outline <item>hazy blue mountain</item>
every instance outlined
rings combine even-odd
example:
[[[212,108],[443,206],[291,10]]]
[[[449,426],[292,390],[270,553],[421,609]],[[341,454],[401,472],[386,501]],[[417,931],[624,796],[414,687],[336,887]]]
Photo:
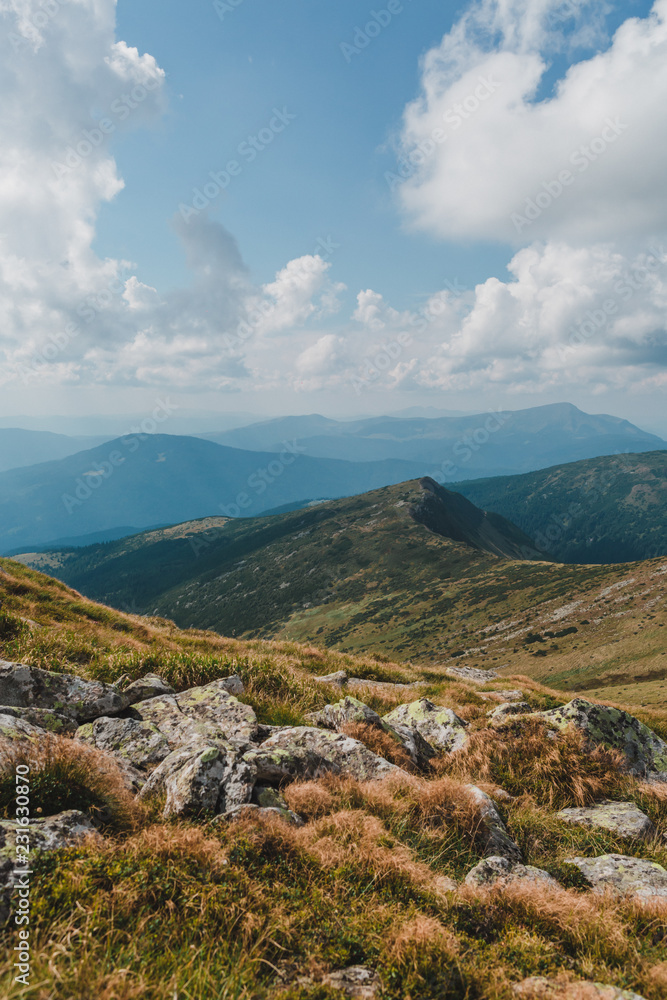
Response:
[[[285,436],[295,437],[308,455],[364,462],[393,459],[420,461],[439,467],[442,481],[452,482],[463,479],[527,472],[557,464],[624,451],[638,452],[654,450],[666,445],[661,438],[640,429],[624,419],[606,415],[588,415],[567,402],[502,413],[449,417],[375,417],[343,422],[316,415],[280,418],[221,433],[204,435],[206,439],[229,446],[251,450],[276,451]]]
[[[0,473],[0,553],[129,525],[139,530],[157,524],[169,524],[210,515],[254,516],[266,510],[299,501],[306,497],[342,497],[431,473],[429,463],[398,461],[355,463],[310,457],[300,453],[298,442],[286,440],[280,453],[260,453],[229,448],[197,438],[162,435],[122,438],[59,460]]]
[[[0,428],[0,472],[15,468],[26,467],[47,461],[63,458],[104,442],[106,438],[102,436],[88,437],[84,436],[74,437],[55,433],[18,428]]]

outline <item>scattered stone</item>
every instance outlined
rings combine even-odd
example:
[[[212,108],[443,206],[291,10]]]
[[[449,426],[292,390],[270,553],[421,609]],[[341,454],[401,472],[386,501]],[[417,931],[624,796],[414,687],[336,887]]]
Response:
[[[465,879],[465,885],[478,886],[506,885],[519,881],[525,881],[536,882],[552,888],[560,888],[559,883],[543,870],[532,866],[514,862],[503,856],[490,856],[479,862],[468,874]]]
[[[344,671],[339,671],[327,675],[311,677],[313,680],[319,683],[325,684],[336,685],[342,687],[348,682],[348,674]]]
[[[246,750],[253,742],[257,733],[257,720],[251,707],[241,703],[226,689],[229,678],[214,681],[206,685],[188,690],[179,694],[156,697],[140,703],[133,708],[134,716],[144,722],[151,722],[164,734],[172,750],[204,743],[210,746],[219,746],[223,749],[230,744]]]
[[[589,807],[579,807],[565,808],[558,813],[557,817],[565,822],[586,827],[595,827],[607,830],[626,838],[647,838],[655,834],[655,828],[649,818],[632,802],[618,802],[606,800]]]
[[[277,784],[299,778],[316,779],[326,773],[343,774],[362,780],[376,780],[400,769],[368,750],[362,743],[348,736],[311,727],[304,726],[287,729],[275,734],[258,747],[245,754],[243,759],[257,768],[257,780],[271,784]]]
[[[486,684],[492,680],[496,680],[499,676],[496,670],[491,669],[487,670],[469,667],[462,667],[458,668],[452,667],[446,667],[445,672],[448,676],[478,684]]]
[[[401,705],[383,717],[383,721],[393,726],[406,726],[417,731],[426,742],[438,750],[450,752],[460,749],[467,740],[466,732],[467,724],[450,709],[435,705],[425,697],[415,702]]]
[[[97,681],[87,681],[73,675],[56,673],[21,664],[0,660],[0,703],[11,707],[49,709],[83,723],[101,716],[117,715],[126,709],[129,703],[124,695],[114,687]]]
[[[112,719],[102,717],[79,728],[77,732],[77,738],[136,767],[143,769],[159,763],[169,755],[171,748],[166,738],[154,724],[133,719]]]
[[[667,782],[667,744],[642,722],[624,711],[577,698],[562,707],[535,715],[546,720],[549,725],[561,730],[571,724],[582,730],[591,742],[608,746],[620,750],[625,756],[629,770],[634,775],[656,781]]]
[[[359,678],[349,678],[348,685],[351,689],[369,688],[380,693],[395,693],[405,691],[413,690],[429,686],[428,681],[402,682],[379,681]]]
[[[240,759],[233,746],[198,746],[183,747],[170,753],[153,772],[140,793],[140,798],[145,799],[161,793],[167,793],[163,814],[165,818],[173,815],[186,816],[206,812],[214,814],[227,812],[250,801],[256,776],[254,766]]]
[[[578,857],[567,859],[566,863],[576,866],[594,891],[602,893],[609,888],[623,895],[629,895],[641,900],[651,900],[657,898],[667,898],[667,870],[655,862],[617,854],[611,854],[592,858]]]
[[[484,700],[491,699],[500,702],[518,702],[524,700],[524,692],[519,690],[491,690],[493,691],[479,692],[479,696]]]
[[[532,712],[532,706],[527,702],[505,702],[486,713],[491,724],[503,723],[515,716],[528,714]]]
[[[9,706],[0,706],[0,715],[6,715],[19,719],[55,735],[74,734],[77,729],[77,722],[70,717],[48,709],[41,709],[32,707],[20,708]]]
[[[132,705],[151,698],[175,693],[173,688],[157,675],[150,673],[128,685],[123,691],[124,696],[128,699],[128,704]]]
[[[479,832],[485,840],[485,852],[487,856],[501,856],[513,862],[522,862],[522,855],[520,849],[510,836],[492,799],[484,792],[476,786],[469,784],[466,788],[470,793],[479,811],[480,821]]]
[[[599,984],[588,981],[572,982],[568,983],[543,977],[532,977],[513,985],[512,990],[515,996],[523,1000],[644,1000],[641,996],[631,991],[622,990],[612,986]]]
[[[324,976],[322,980],[323,984],[327,985],[342,992],[355,1000],[373,1000],[378,994],[382,985],[379,975],[372,969],[361,966],[354,966],[335,971]]]
[[[13,715],[4,714],[0,714],[0,738],[13,742],[28,739],[36,740],[45,736],[46,734],[45,730],[37,727]]]
[[[287,808],[284,809],[272,806],[260,806],[254,803],[246,803],[235,807],[218,817],[215,821],[234,821],[243,817],[244,815],[253,814],[257,816],[276,817],[281,819],[293,826],[302,828],[305,824],[302,818],[297,814]]]

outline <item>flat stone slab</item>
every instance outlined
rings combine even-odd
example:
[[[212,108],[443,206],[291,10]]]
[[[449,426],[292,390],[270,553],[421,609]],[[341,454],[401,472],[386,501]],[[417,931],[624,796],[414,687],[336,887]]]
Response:
[[[529,865],[513,862],[506,857],[496,856],[490,856],[479,862],[468,874],[465,879],[465,884],[480,887],[499,885],[500,886],[522,881],[536,882],[552,888],[560,888],[559,883],[544,870]]]
[[[622,1000],[645,1000],[640,995],[628,990],[623,990],[613,986],[585,981],[571,983],[561,982],[543,977],[531,977],[513,985],[512,991],[519,1000],[576,1000]]]
[[[70,674],[61,674],[21,664],[0,660],[0,704],[17,708],[49,709],[82,723],[104,716],[117,715],[128,707],[128,700],[116,687],[96,681],[87,681]]]
[[[655,862],[617,854],[610,854],[592,858],[578,857],[567,859],[566,863],[576,866],[594,891],[602,893],[610,888],[621,895],[629,895],[641,900],[652,900],[658,898],[667,898],[667,870]]]
[[[392,726],[406,726],[416,730],[424,740],[438,751],[452,752],[461,748],[467,740],[467,724],[454,713],[451,709],[436,705],[425,697],[416,701],[399,706],[384,716],[382,720]]]
[[[168,740],[153,723],[132,719],[122,719],[100,718],[79,728],[76,735],[79,739],[135,767],[142,769],[158,764],[168,756],[171,750]]]
[[[258,747],[245,754],[243,759],[257,768],[257,781],[278,784],[300,778],[318,778],[327,773],[346,775],[362,780],[377,780],[400,770],[394,765],[372,752],[362,743],[346,735],[305,726],[283,730],[272,736]]]
[[[445,673],[449,676],[461,680],[482,685],[498,678],[499,674],[493,669],[486,670],[470,667],[445,667]]]
[[[578,807],[566,808],[557,813],[557,817],[565,822],[586,827],[604,829],[626,838],[646,838],[653,835],[655,828],[649,818],[632,802],[617,802],[606,800],[589,807]]]
[[[253,708],[240,702],[229,690],[229,682],[239,678],[224,678],[178,694],[156,697],[133,706],[133,713],[139,720],[154,724],[166,738],[172,750],[195,744],[219,745],[223,749],[230,743],[244,749],[251,745],[258,732],[257,720]]]

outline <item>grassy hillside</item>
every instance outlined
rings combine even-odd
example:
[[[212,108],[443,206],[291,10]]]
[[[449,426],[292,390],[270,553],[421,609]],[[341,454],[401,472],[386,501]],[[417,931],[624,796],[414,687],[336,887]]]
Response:
[[[434,532],[410,516],[428,496],[416,482],[274,518],[242,521],[202,520],[77,553],[58,553],[19,557],[45,572],[56,573],[92,596],[135,611],[157,612],[185,627],[193,625],[230,635],[294,640],[356,654],[376,654],[438,670],[443,665],[503,668],[571,689],[632,699],[639,705],[667,705],[667,657],[665,653],[664,560],[609,566],[577,566],[510,560]]]
[[[588,979],[640,992],[647,1000],[667,1000],[663,908],[585,892],[565,859],[574,855],[628,853],[666,865],[667,801],[658,786],[644,785],[619,772],[619,757],[605,750],[590,753],[574,733],[554,741],[533,727],[503,733],[487,727],[488,687],[520,687],[534,709],[551,708],[569,697],[519,675],[478,689],[446,678],[433,667],[425,692],[469,721],[473,735],[470,751],[437,762],[433,772],[368,783],[334,776],[286,787],[287,801],[306,821],[301,829],[253,815],[229,824],[203,817],[165,821],[149,808],[134,806],[122,827],[105,827],[103,839],[33,859],[31,927],[32,984],[28,991],[14,982],[15,934],[0,931],[0,993],[10,1000],[144,1000],[339,1000],[344,994],[321,981],[333,970],[359,964],[377,970],[383,982],[382,1000],[514,1000],[513,985],[529,976],[549,976],[561,982],[563,998],[592,996],[576,984]],[[166,621],[128,615],[94,604],[57,582],[9,560],[0,560],[0,656],[47,668],[111,680],[135,678],[155,669],[179,690],[236,672],[244,679],[246,700],[264,723],[287,724],[304,721],[304,713],[338,697],[340,693],[312,681],[312,675],[342,668],[358,676],[394,681],[422,678],[418,668],[287,643],[234,640],[199,631],[182,632]],[[483,853],[478,822],[464,785],[473,779],[494,795],[500,783],[516,797],[499,805],[508,829],[529,863],[544,868],[561,882],[559,890],[530,882],[493,890],[459,884]],[[606,796],[633,800],[656,824],[656,836],[644,843],[559,822],[553,810]],[[381,713],[405,698],[405,692],[367,688],[363,698]],[[643,718],[666,735],[667,712],[641,712]],[[36,776],[54,765],[37,761],[31,805],[41,809]],[[50,781],[49,801],[72,790]],[[60,752],[72,760],[74,741],[60,738]],[[6,778],[0,747],[0,785]]]
[[[454,486],[479,507],[495,511],[514,522],[555,558],[566,562],[605,563],[644,559],[667,554],[667,451],[653,451],[643,454],[620,454],[563,465],[524,475],[462,482]]]

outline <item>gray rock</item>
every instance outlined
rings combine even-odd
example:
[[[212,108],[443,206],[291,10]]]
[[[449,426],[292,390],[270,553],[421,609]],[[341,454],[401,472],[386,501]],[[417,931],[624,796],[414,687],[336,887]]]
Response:
[[[652,780],[667,782],[667,744],[643,723],[624,711],[577,698],[562,707],[535,715],[545,719],[550,726],[560,730],[572,725],[582,730],[592,743],[605,745],[620,750],[625,756],[629,770],[632,774]]]
[[[558,813],[557,817],[565,822],[586,827],[595,827],[607,830],[626,838],[647,838],[655,834],[655,828],[649,818],[631,802],[617,802],[606,800],[589,807],[579,807],[565,808]]]
[[[446,667],[445,672],[448,676],[461,680],[482,685],[497,679],[499,675],[496,670],[491,669],[485,670],[477,668],[465,667]]]
[[[392,764],[368,750],[362,743],[348,736],[311,727],[294,727],[275,734],[258,747],[244,755],[244,760],[256,767],[258,781],[276,784],[299,778],[316,778],[328,773],[348,775],[361,780],[375,780],[400,770]]]
[[[134,719],[113,719],[104,717],[80,727],[77,732],[77,737],[87,743],[137,768],[143,769],[159,763],[165,759],[171,751],[167,739],[154,724]]]
[[[381,979],[377,972],[369,968],[361,966],[353,966],[326,974],[322,980],[323,984],[340,991],[355,1000],[373,1000],[380,992],[382,985]]]
[[[27,722],[13,715],[0,714],[0,738],[13,742],[29,739],[34,740],[38,740],[46,735],[46,731]]]
[[[512,840],[492,799],[478,787],[473,785],[466,786],[479,811],[480,820],[478,830],[484,841],[484,848],[487,856],[500,856],[514,862],[522,862],[521,852],[517,844]]]
[[[317,676],[313,676],[312,680],[318,683],[334,685],[342,687],[348,682],[348,676],[346,672],[341,670],[327,675]]]
[[[490,856],[479,862],[468,874],[465,879],[465,884],[475,886],[481,886],[504,885],[519,881],[527,881],[536,882],[554,888],[560,888],[559,883],[543,870],[532,866],[514,862],[505,857],[499,856]]]
[[[78,843],[86,836],[90,836],[101,839],[89,817],[77,810],[68,810],[52,817],[38,818],[31,817],[29,831],[30,861],[38,853],[44,853],[69,847]],[[18,858],[23,858],[23,852],[19,849],[24,846],[22,836],[25,830],[16,820],[0,820],[0,927],[6,925],[17,903],[16,894],[12,890],[19,883],[24,866],[16,863]]]
[[[387,693],[391,694],[414,690],[429,686],[429,682],[425,681],[405,682],[400,682],[378,681],[369,679],[357,678],[348,678],[348,687],[352,689],[367,689],[381,693]]]
[[[173,688],[157,675],[152,673],[148,673],[141,678],[128,685],[123,691],[124,696],[128,699],[128,704],[132,705],[152,698],[175,693]]]
[[[133,713],[140,720],[152,723],[164,734],[172,750],[204,743],[208,745],[225,747],[230,743],[240,748],[246,748],[251,745],[257,734],[257,720],[251,707],[241,703],[227,689],[227,678],[177,694],[153,698],[134,706]]]
[[[423,698],[415,702],[401,705],[383,717],[383,721],[393,726],[406,726],[417,731],[428,744],[438,750],[450,752],[460,749],[467,740],[466,732],[467,724],[450,709],[434,705],[429,699]]]
[[[284,809],[273,806],[260,806],[254,803],[247,803],[235,807],[219,817],[217,821],[233,821],[241,818],[245,815],[251,815],[271,817],[276,817],[281,819],[293,826],[302,828],[305,824],[302,818],[292,811],[287,808]]]
[[[524,700],[524,692],[520,690],[491,690],[493,691],[480,692],[479,695],[483,700],[492,699],[500,703],[513,702],[519,702]]]
[[[490,724],[502,723],[516,716],[523,715],[531,713],[532,709],[529,703],[525,702],[504,702],[491,711],[487,712]]]
[[[667,898],[667,872],[661,865],[647,860],[616,854],[611,854],[593,858],[576,857],[566,860],[566,863],[576,866],[594,891],[602,893],[610,888],[622,895],[629,895],[642,900],[651,900],[657,898]]]
[[[229,744],[225,749],[219,745],[207,746],[201,744],[186,746],[170,753],[153,772],[140,793],[140,799],[146,799],[165,792],[166,798],[163,815],[167,817],[174,815],[185,816],[203,813],[224,813],[250,801],[256,773],[252,765],[240,759],[236,750]]]
[[[515,996],[523,1000],[576,1000],[621,1000],[645,1000],[641,996],[631,991],[620,989],[616,987],[587,981],[568,983],[542,977],[531,977],[513,985],[512,990]]]
[[[0,660],[0,703],[14,708],[26,708],[49,709],[82,723],[103,716],[117,715],[128,707],[128,702],[124,695],[114,687],[97,681],[87,681],[70,674],[60,674],[21,664]]]
[[[55,735],[74,734],[77,729],[77,722],[72,718],[49,709],[41,709],[32,707],[22,708],[7,706],[0,706],[0,715],[10,716],[21,720]]]

